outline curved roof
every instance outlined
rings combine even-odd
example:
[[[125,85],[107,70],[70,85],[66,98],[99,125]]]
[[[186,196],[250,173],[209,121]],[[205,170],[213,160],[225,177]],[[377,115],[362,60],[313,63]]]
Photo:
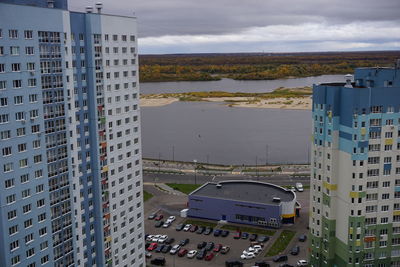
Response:
[[[263,182],[243,180],[243,181],[233,180],[235,181],[224,181],[217,183],[213,183],[209,182],[200,187],[196,190],[189,194],[189,196],[199,196],[223,199],[235,200],[236,201],[250,202],[262,204],[280,204],[272,200],[275,198],[279,198],[281,202],[289,202],[297,199],[295,193],[279,186]]]

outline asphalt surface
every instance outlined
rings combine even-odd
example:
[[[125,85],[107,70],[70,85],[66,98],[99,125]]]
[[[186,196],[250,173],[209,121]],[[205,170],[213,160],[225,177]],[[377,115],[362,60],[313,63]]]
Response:
[[[279,185],[295,185],[296,182],[300,182],[304,185],[309,185],[310,178],[307,176],[300,176],[294,177],[290,175],[285,175],[263,176],[235,175],[230,175],[208,176],[197,174],[196,176],[193,174],[175,174],[155,173],[151,173],[145,172],[143,175],[144,182],[149,183],[166,183],[199,184],[203,184],[207,182],[213,181],[217,182],[227,180],[253,180],[271,183]]]

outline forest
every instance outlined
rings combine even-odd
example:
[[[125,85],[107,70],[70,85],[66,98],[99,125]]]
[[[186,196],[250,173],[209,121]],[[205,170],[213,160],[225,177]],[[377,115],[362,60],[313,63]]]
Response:
[[[355,68],[360,67],[373,67],[377,66],[382,67],[393,66],[395,62],[400,56],[400,51],[374,51],[370,52],[336,52],[314,53],[248,53],[226,54],[181,54],[159,55],[140,55],[140,82],[188,81],[202,81],[219,80],[222,78],[229,78],[237,80],[269,80],[294,77],[302,77],[315,76],[327,74],[340,74],[353,73]]]

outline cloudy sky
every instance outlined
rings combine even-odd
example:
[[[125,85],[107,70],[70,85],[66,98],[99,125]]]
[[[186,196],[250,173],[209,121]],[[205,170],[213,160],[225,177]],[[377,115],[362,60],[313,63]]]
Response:
[[[224,52],[298,52],[321,51],[400,50],[400,0],[241,0],[100,0],[104,5],[104,13],[127,15],[134,15],[138,18],[140,54],[146,54]],[[95,0],[69,0],[70,9],[83,11],[85,6],[90,5],[94,6]]]

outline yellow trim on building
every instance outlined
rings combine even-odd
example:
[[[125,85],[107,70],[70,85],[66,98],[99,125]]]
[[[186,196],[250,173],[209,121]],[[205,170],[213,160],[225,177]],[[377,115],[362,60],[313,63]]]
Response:
[[[385,145],[393,145],[393,139],[385,139]]]
[[[356,246],[361,246],[361,241],[359,240],[358,239],[355,243]]]
[[[290,218],[295,217],[295,213],[291,214],[282,214],[282,218]]]
[[[349,229],[349,234],[353,234],[353,228],[351,226]]]
[[[112,240],[111,236],[109,236],[107,237],[105,242],[111,242]]]
[[[108,171],[108,166],[104,166],[102,169],[103,173],[104,172]]]
[[[332,191],[336,191],[337,189],[337,184],[331,184],[327,182],[323,182],[323,186],[328,189]]]
[[[364,128],[361,128],[361,135],[366,135],[367,131],[366,132],[366,128],[362,127]]]
[[[349,193],[349,196],[352,198],[358,198],[359,196],[359,192],[353,192],[353,191]]]
[[[393,216],[400,215],[400,210],[395,210],[397,211],[393,211]]]

